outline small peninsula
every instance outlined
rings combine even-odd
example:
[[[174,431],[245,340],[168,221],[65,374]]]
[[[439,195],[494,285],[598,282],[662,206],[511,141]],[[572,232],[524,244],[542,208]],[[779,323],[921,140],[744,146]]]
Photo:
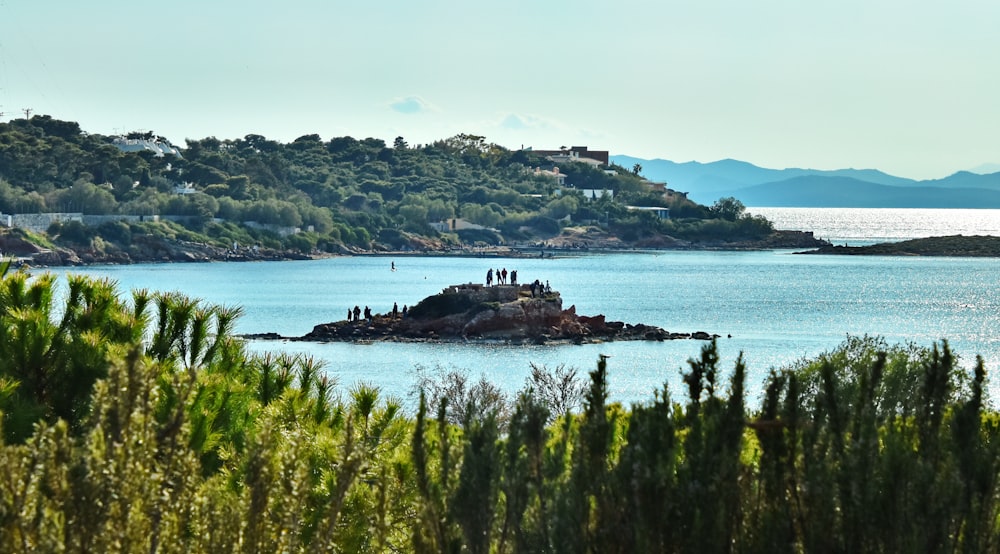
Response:
[[[890,243],[882,243],[866,246],[850,246],[826,245],[814,250],[799,252],[801,254],[870,255],[903,256],[973,257],[1000,257],[1000,237],[977,235],[973,236],[954,235],[922,238]]]
[[[579,344],[621,340],[640,340],[659,341],[679,339],[710,340],[718,336],[701,331],[692,333],[673,333],[656,326],[609,321],[603,315],[585,316],[577,314],[574,305],[564,310],[560,293],[537,283],[532,285],[508,284],[493,286],[469,283],[446,287],[441,293],[427,297],[411,308],[403,310],[396,307],[388,314],[372,314],[367,307],[363,316],[357,307],[349,314],[350,319],[316,325],[312,331],[301,337],[284,337],[271,333],[246,336],[257,339],[279,339],[320,342],[358,342],[381,341],[414,342],[439,342],[494,341],[521,344],[573,343]]]

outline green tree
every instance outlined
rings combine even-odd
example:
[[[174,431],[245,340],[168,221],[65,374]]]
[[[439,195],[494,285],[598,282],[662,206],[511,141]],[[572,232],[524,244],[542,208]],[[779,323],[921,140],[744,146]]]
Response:
[[[66,421],[76,430],[87,414],[90,394],[94,382],[106,375],[112,356],[139,341],[145,320],[143,314],[149,299],[143,292],[136,292],[132,300],[134,308],[130,309],[118,299],[113,282],[92,280],[82,276],[70,276],[64,306],[57,306],[60,296],[55,293],[55,277],[47,273],[30,279],[28,273],[17,272],[4,276],[0,284],[0,349],[7,354],[0,358],[0,378],[17,386],[0,407],[4,417],[4,430],[7,440],[22,442],[30,433],[32,424],[40,420],[54,423],[58,418]]]
[[[56,191],[47,200],[47,204],[63,211],[74,212],[81,212],[86,214],[101,215],[113,213],[118,205],[114,196],[107,188],[97,186],[92,183],[78,181],[73,187]]]
[[[427,225],[429,220],[428,213],[428,208],[420,205],[411,204],[399,207],[399,214],[402,219],[414,229],[420,229]]]
[[[709,211],[715,217],[730,221],[736,221],[742,217],[746,209],[743,203],[734,197],[719,198],[710,208]]]

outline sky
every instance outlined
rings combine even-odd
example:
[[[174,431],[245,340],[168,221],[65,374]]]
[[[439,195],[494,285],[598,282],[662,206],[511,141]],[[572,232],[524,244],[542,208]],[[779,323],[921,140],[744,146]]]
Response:
[[[937,179],[961,170],[1000,171],[1000,3],[993,0],[910,1],[884,0],[769,0],[465,1],[217,0],[126,1],[0,0],[0,122],[23,117],[25,110],[79,123],[85,132],[107,134],[149,130],[183,146],[185,139],[237,139],[253,133],[286,143],[306,134],[381,138],[390,144],[399,135],[412,146],[468,132],[509,148],[553,149],[576,145],[649,159],[710,162],[731,157],[768,168],[873,169],[912,179]]]

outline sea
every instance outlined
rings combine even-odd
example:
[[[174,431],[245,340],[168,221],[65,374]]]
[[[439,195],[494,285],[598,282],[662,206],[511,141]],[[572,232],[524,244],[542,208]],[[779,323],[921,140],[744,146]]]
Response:
[[[57,273],[80,273],[116,281],[124,294],[133,289],[178,291],[212,305],[238,306],[243,310],[235,331],[242,334],[275,333],[285,336],[302,336],[318,324],[345,319],[347,310],[357,305],[380,313],[411,305],[454,284],[482,283],[489,268],[517,270],[520,283],[539,279],[561,293],[564,305],[584,315],[604,314],[609,320],[655,325],[674,332],[704,331],[716,335],[725,379],[741,355],[747,367],[747,403],[758,406],[768,373],[833,350],[850,336],[880,337],[889,343],[930,347],[945,339],[967,369],[982,355],[989,372],[991,398],[1000,398],[1000,259],[868,256],[801,255],[792,249],[749,252],[707,251],[635,251],[538,258],[407,256],[356,256],[305,261],[103,266],[51,270]],[[419,376],[453,370],[494,383],[511,396],[524,387],[533,366],[573,368],[582,376],[595,369],[599,358],[607,356],[610,400],[628,405],[649,402],[665,388],[674,400],[683,400],[683,374],[705,345],[704,341],[623,342],[577,345],[512,345],[500,343],[329,343],[253,340],[247,344],[250,351],[298,354],[320,360],[343,394],[361,383],[377,386],[412,410]],[[911,209],[749,208],[749,213],[764,215],[780,228],[808,231],[837,244],[859,245],[921,237],[962,234],[1000,236],[1000,210]]]

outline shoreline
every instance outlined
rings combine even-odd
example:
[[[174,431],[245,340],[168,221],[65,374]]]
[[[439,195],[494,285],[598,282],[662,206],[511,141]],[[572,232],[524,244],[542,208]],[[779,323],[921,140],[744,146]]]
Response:
[[[444,257],[498,259],[550,259],[613,254],[653,254],[694,251],[744,252],[799,249],[817,246],[821,248],[830,244],[797,231],[787,231],[775,237],[759,241],[716,241],[700,243],[678,242],[668,246],[607,244],[583,245],[511,245],[440,250],[354,250],[345,248],[338,252],[315,252],[307,254],[295,251],[268,250],[235,252],[203,244],[174,244],[170,250],[160,255],[136,258],[124,252],[100,253],[84,250],[76,251],[64,248],[22,254],[13,258],[16,266],[37,267],[83,267],[107,265],[125,265],[175,263],[242,263],[264,261],[304,261],[353,256],[394,257]],[[782,240],[792,236],[794,240]]]

